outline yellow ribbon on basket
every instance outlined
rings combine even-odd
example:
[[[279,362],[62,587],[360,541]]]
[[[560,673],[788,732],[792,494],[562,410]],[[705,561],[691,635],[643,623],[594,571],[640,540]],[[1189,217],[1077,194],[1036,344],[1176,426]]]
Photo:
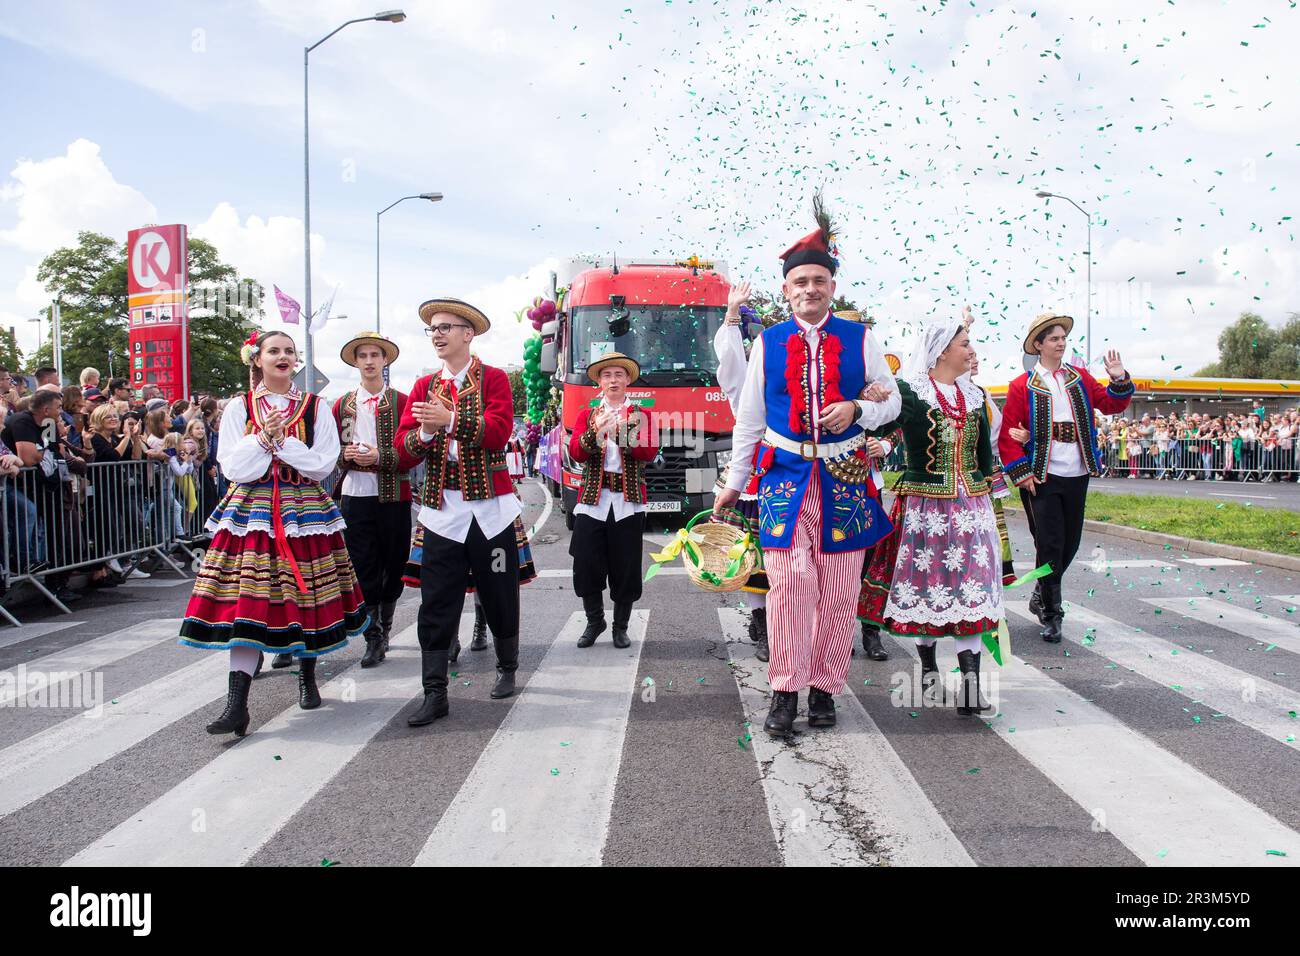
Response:
[[[729,561],[725,572],[728,578],[733,577],[739,573],[741,561],[746,553],[750,550],[753,544],[752,535],[746,531],[729,550],[727,554]]]
[[[702,542],[702,537],[683,528],[678,530],[672,541],[661,551],[650,555],[652,563],[644,578],[645,583],[649,581],[659,572],[662,565],[672,561],[679,556],[684,547],[694,563],[699,564],[699,554],[692,544]]]

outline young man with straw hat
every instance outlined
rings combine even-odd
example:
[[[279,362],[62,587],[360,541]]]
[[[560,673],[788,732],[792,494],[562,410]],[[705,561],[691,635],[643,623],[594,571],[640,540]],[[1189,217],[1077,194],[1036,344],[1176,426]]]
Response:
[[[1048,312],[1038,315],[1030,325],[1023,343],[1024,354],[1039,357],[1033,369],[1010,382],[1003,411],[998,444],[1005,473],[1021,490],[1036,548],[1036,566],[1051,565],[1051,573],[1041,579],[1031,605],[1043,625],[1040,637],[1051,644],[1062,640],[1062,580],[1080,545],[1089,476],[1098,476],[1101,456],[1097,446],[1094,408],[1109,416],[1127,409],[1135,389],[1117,350],[1109,350],[1103,359],[1110,383],[1102,387],[1085,368],[1064,363],[1067,339],[1073,327],[1073,317]]]
[[[501,699],[514,693],[519,641],[519,559],[514,523],[521,511],[509,474],[504,452],[513,428],[513,398],[506,372],[487,366],[470,352],[473,339],[489,330],[491,322],[479,309],[461,300],[443,297],[424,302],[418,309],[443,369],[418,380],[409,394],[394,441],[401,464],[410,469],[423,462],[426,468],[418,519],[424,529],[420,577],[421,601],[417,627],[422,659],[423,703],[407,722],[420,727],[448,714],[448,673],[450,650],[456,636],[471,572],[496,644],[497,678],[490,696]]]
[[[580,648],[590,647],[605,629],[603,594],[607,581],[614,607],[612,638],[615,648],[629,648],[628,629],[633,605],[642,595],[642,537],[645,525],[645,467],[659,452],[648,415],[626,397],[626,388],[640,377],[639,365],[629,356],[613,351],[587,366],[588,377],[601,388],[599,404],[581,410],[570,440],[569,451],[574,461],[582,465],[582,476],[569,552],[573,559],[574,592],[583,602],[588,624],[577,642]]]
[[[407,556],[411,525],[411,491],[408,470],[402,467],[394,441],[407,396],[384,382],[384,370],[391,367],[400,353],[397,345],[377,332],[364,332],[350,340],[341,350],[341,359],[361,372],[361,385],[337,400],[332,409],[341,434],[341,450],[338,461],[340,476],[335,492],[341,501],[347,547],[372,621],[365,635],[366,649],[359,665],[364,669],[384,661],[396,607],[403,589],[402,574]]]
[[[856,593],[860,590],[864,550],[890,531],[867,461],[865,428],[878,428],[897,418],[901,402],[880,348],[868,327],[831,315],[838,264],[832,226],[817,195],[813,209],[819,228],[784,252],[784,293],[794,317],[765,329],[753,346],[734,431],[728,485],[715,499],[715,512],[733,506],[754,475],[760,510],[760,533],[768,579],[769,681],[774,695],[764,729],[774,737],[790,734],[798,710],[798,692],[808,687],[808,718],[810,727],[835,725],[834,695],[843,691],[852,651]]]

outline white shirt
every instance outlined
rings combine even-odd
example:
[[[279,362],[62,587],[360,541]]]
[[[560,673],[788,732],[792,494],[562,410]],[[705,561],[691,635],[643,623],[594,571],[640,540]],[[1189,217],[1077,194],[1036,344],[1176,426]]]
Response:
[[[718,361],[717,377],[719,385],[725,394],[734,416],[738,412],[741,394],[746,377],[747,361],[744,349],[741,324],[729,325],[724,322],[718,329],[713,342],[713,348]]]
[[[574,515],[586,515],[599,521],[605,521],[613,508],[615,522],[646,510],[644,504],[629,503],[622,492],[616,492],[602,486],[597,504],[577,504],[574,509]],[[605,441],[603,470],[615,473],[622,473],[623,467],[621,450],[615,441],[607,435]],[[606,399],[602,398],[601,405],[591,413],[621,410],[626,404],[626,398],[623,404],[616,406],[610,404]]]
[[[1065,391],[1064,383],[1068,373],[1064,365],[1054,373],[1046,368],[1040,362],[1035,365],[1034,372],[1050,391],[1053,422],[1075,422],[1073,408]],[[1052,440],[1049,447],[1048,473],[1063,477],[1076,477],[1088,474],[1078,443]],[[1088,425],[1075,423],[1081,440],[1087,440],[1084,430]]]
[[[443,490],[443,507],[436,509],[426,504],[420,508],[418,519],[426,529],[442,537],[462,543],[466,541],[473,522],[477,521],[481,532],[487,538],[493,538],[511,525],[522,512],[516,495],[495,496],[487,499],[466,502],[459,490]],[[452,374],[444,364],[441,374],[443,381],[452,380],[458,390],[462,387],[471,362],[467,363],[458,373]],[[458,441],[452,440],[447,443],[449,462],[458,460]],[[435,437],[434,433],[426,432],[422,425],[419,438],[427,443]],[[455,415],[446,428],[448,434],[455,429]]]
[[[370,394],[362,384],[355,390],[354,397],[356,409],[353,424],[352,441],[373,450],[377,449],[378,441],[376,414],[377,403],[369,400],[382,398],[383,388],[377,393]],[[350,469],[345,475],[342,488],[342,495],[353,497],[377,497],[379,493],[379,475],[373,472],[363,472]]]
[[[729,470],[728,487],[734,490],[743,490],[750,477],[755,449],[765,434],[767,426],[763,348],[762,336],[751,347],[750,358],[733,431],[733,453]],[[901,407],[901,396],[872,332],[868,327],[863,338],[863,358],[867,384],[878,382],[891,388],[885,402],[861,402],[862,411],[855,421],[864,428],[877,428],[898,418]],[[814,427],[814,440],[820,436],[820,430],[816,423],[823,411],[817,400],[820,388],[816,363],[811,363],[813,407],[808,411]],[[796,317],[797,323],[814,354],[826,319],[813,326]],[[858,396],[845,396],[846,401]]]
[[[263,448],[255,435],[245,433],[247,418],[245,402],[238,398],[225,406],[220,427],[217,459],[226,478],[233,482],[246,483],[258,480],[269,470],[274,456]],[[334,471],[340,447],[338,432],[334,418],[322,402],[315,417],[313,443],[310,447],[294,437],[286,437],[275,458],[293,467],[306,478],[320,482]],[[290,404],[289,396],[263,391],[257,401],[264,401],[283,412]]]

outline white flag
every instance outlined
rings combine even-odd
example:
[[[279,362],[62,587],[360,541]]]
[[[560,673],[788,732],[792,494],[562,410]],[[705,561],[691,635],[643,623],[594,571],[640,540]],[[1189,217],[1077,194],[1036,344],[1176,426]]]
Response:
[[[333,302],[338,290],[338,286],[336,286],[330,297],[316,312],[311,319],[309,330],[312,334],[318,333],[322,327],[328,322]]]

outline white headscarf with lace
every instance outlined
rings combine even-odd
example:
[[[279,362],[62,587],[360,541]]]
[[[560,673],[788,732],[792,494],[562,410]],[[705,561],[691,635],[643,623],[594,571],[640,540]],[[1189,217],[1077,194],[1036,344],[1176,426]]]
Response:
[[[920,334],[908,362],[900,368],[899,378],[907,383],[917,395],[930,404],[937,405],[930,373],[943,353],[966,326],[961,317],[927,324]],[[956,385],[963,393],[968,409],[981,407],[984,402],[984,392],[970,380],[969,373],[965,373],[957,379]]]

